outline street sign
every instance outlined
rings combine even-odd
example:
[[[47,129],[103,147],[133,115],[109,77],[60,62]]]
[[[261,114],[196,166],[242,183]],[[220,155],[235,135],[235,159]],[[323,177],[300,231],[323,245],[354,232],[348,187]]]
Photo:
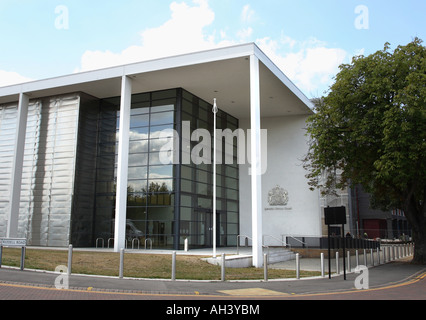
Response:
[[[344,280],[346,280],[346,267],[345,248],[344,229],[344,225],[347,223],[346,218],[346,208],[343,206],[339,207],[330,207],[324,208],[325,223],[328,227],[328,253],[329,275],[329,279],[331,279],[331,263],[330,236],[330,225],[341,224],[342,230],[342,236],[343,240],[342,242],[343,246],[342,247],[343,253],[342,258],[343,256],[343,266]]]
[[[342,207],[328,207],[324,208],[325,220],[325,224],[327,225],[342,224],[346,224],[346,209],[343,205]]]
[[[0,240],[0,269],[1,267],[2,260],[3,254],[3,247],[10,247],[21,248],[21,270],[24,270],[25,260],[25,248],[27,245],[27,239],[5,238],[1,239]]]
[[[0,238],[0,269],[2,264],[2,259],[3,247],[20,247],[21,249],[21,265],[20,267],[21,271],[24,270],[25,258],[25,253],[26,249],[27,241],[26,239],[18,238]]]
[[[4,239],[0,239],[0,244],[1,246],[16,247],[25,247],[27,243],[27,241],[26,239],[10,238],[2,238]]]

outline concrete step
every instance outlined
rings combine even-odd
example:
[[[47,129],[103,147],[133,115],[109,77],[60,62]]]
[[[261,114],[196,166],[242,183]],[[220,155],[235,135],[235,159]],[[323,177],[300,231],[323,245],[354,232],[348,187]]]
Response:
[[[268,263],[273,264],[273,263],[282,262],[288,261],[297,259],[296,258],[296,254],[290,250],[289,249],[281,248],[268,248],[264,248],[264,253],[268,253]]]

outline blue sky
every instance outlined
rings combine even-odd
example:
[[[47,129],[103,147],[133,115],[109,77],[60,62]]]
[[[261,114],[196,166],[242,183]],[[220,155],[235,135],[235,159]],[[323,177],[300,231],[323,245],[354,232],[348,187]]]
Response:
[[[104,1],[96,0],[85,1],[75,0],[0,0],[0,86],[31,80],[36,80],[121,64],[184,53],[249,42],[255,42],[309,98],[322,95],[331,85],[341,63],[348,63],[354,55],[361,54],[367,55],[382,49],[385,42],[390,42],[393,47],[410,42],[416,36],[426,41],[426,1],[422,0],[265,0],[261,1],[245,0],[160,0],[156,1],[138,0]]]

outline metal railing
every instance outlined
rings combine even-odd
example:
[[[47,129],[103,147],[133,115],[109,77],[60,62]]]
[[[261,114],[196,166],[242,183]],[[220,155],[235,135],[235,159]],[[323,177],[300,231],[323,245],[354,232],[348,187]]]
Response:
[[[245,238],[246,244],[245,246],[247,247],[248,245],[248,240],[249,240],[253,241],[254,240],[250,237],[243,235],[237,235],[237,255],[239,255],[239,251],[240,243],[239,245],[240,240],[239,242],[240,237],[241,237]],[[262,244],[262,248],[267,249],[268,255],[269,253],[269,246],[263,245]]]
[[[281,245],[281,246],[285,248],[286,246],[287,248],[287,243],[285,241],[281,240],[278,238],[274,236],[270,235],[263,235],[263,243],[265,243],[265,237],[267,237],[271,238],[276,241],[278,241]]]
[[[301,243],[304,248],[306,247],[306,248],[308,247],[307,243],[291,235],[282,235],[282,237],[286,237],[287,239],[287,237],[291,238],[296,241],[300,243]],[[285,241],[286,245],[291,249],[291,244],[287,243],[287,241]]]

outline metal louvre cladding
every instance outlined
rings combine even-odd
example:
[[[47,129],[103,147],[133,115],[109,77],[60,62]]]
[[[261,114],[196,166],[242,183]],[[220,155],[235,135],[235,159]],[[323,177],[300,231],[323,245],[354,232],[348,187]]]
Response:
[[[76,151],[76,138],[78,126],[79,102],[80,98],[77,94],[31,101],[28,107],[28,113],[22,177],[18,232],[18,237],[27,238],[29,245],[50,246],[66,246],[69,242],[70,225],[74,184],[74,171]],[[11,183],[10,171],[6,172],[11,167],[13,160],[13,146],[16,136],[17,104],[6,106],[0,106],[0,156],[1,160],[0,171],[0,186],[2,193],[0,200],[0,223],[1,237],[6,235],[6,225],[9,194]]]

